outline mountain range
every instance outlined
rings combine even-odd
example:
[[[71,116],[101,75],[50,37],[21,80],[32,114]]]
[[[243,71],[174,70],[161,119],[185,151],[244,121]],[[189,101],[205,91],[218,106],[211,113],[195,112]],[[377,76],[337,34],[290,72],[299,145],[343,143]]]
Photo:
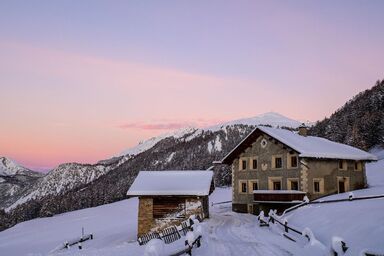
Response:
[[[285,117],[277,113],[268,113],[254,117],[236,120],[204,128],[194,128],[190,127],[149,139],[136,146],[123,151],[110,159],[102,160],[95,164],[66,163],[61,165],[44,175],[29,170],[18,165],[5,157],[0,158],[0,188],[1,190],[0,199],[0,230],[11,226],[19,222],[38,217],[49,216],[63,212],[95,206],[120,200],[125,198],[125,194],[140,170],[193,169],[206,169],[211,167],[213,161],[220,159],[236,145],[258,125],[265,125],[295,129],[302,124],[302,122]],[[380,104],[374,111],[383,113],[382,102],[383,97],[373,97],[379,92],[383,92],[384,82],[380,81],[372,89],[358,95],[337,111],[328,119],[317,122],[310,130],[312,134],[343,142],[332,136],[341,130],[336,130],[329,125],[337,122],[338,117],[353,116],[346,121],[351,122],[355,120],[353,115],[364,112],[361,98],[370,98],[373,105]],[[230,169],[226,166],[216,166],[215,170],[215,182],[218,186],[231,184]],[[371,127],[375,133],[379,130],[379,135],[384,137],[382,131]],[[352,140],[348,144],[361,147]],[[342,126],[338,129],[345,129],[350,126]],[[381,145],[382,141],[378,139],[376,144]],[[381,125],[377,121],[374,125]],[[342,111],[342,115],[338,113]]]

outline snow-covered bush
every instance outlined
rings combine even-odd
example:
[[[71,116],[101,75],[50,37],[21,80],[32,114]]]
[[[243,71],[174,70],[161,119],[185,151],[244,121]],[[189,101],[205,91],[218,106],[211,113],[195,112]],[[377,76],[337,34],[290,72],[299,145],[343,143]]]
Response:
[[[260,221],[261,222],[266,222],[264,214],[264,211],[261,211],[258,217],[258,218]]]
[[[349,192],[349,196],[348,194],[349,200],[353,200],[354,196],[354,193],[353,192]]]
[[[313,233],[309,228],[305,228],[302,232],[302,235],[308,238],[309,239],[309,243],[306,245],[306,249],[309,249],[312,253],[312,255],[328,255],[328,254],[329,249],[328,249],[325,247],[326,246],[316,239]]]
[[[144,256],[164,256],[164,242],[160,239],[151,239],[147,244],[144,252]]]
[[[332,250],[338,254],[336,255],[344,255],[347,249],[346,245],[342,238],[335,236],[333,237],[332,238],[332,242],[331,247],[332,245]]]
[[[191,245],[192,247],[192,245],[196,238],[194,232],[190,231],[188,231],[186,235],[186,241],[190,247]]]

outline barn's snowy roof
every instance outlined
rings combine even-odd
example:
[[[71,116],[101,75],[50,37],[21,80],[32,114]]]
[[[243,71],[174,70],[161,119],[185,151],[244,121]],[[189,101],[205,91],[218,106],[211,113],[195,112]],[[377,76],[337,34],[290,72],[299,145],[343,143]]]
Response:
[[[259,126],[253,131],[242,141],[228,154],[220,161],[223,163],[230,164],[243,150],[254,142],[260,134],[260,132],[266,134],[299,153],[299,157],[318,158],[335,159],[360,160],[377,160],[377,157],[364,151],[344,144],[334,142],[323,138],[311,136],[302,136],[294,132],[284,129]]]
[[[167,195],[191,195],[202,196],[209,195],[213,176],[213,171],[197,171],[193,170],[189,171],[184,170],[180,171],[173,170],[175,171],[140,171],[127,193],[128,196],[144,196]]]

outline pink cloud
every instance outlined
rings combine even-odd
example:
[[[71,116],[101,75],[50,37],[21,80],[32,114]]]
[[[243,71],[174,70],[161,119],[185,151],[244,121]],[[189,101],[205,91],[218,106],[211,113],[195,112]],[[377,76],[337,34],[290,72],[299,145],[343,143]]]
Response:
[[[125,129],[129,129],[134,128],[132,129],[151,130],[167,130],[178,129],[186,127],[191,126],[191,123],[186,122],[182,122],[178,123],[176,122],[173,122],[169,123],[160,123],[156,124],[140,123],[130,123],[124,124],[119,126],[119,128]]]

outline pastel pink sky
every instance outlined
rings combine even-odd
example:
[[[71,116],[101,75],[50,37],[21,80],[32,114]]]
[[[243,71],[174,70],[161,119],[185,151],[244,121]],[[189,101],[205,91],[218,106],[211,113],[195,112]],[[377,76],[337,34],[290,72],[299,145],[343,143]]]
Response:
[[[66,162],[92,163],[108,158],[153,136],[187,126],[203,127],[225,121],[253,116],[267,112],[274,111],[294,119],[317,121],[328,116],[359,92],[373,86],[376,80],[383,78],[384,38],[382,31],[383,18],[380,12],[384,7],[382,1],[350,1],[311,3],[304,1],[236,1],[188,2],[172,1],[161,4],[157,2],[138,3],[116,2],[111,6],[107,1],[57,2],[21,3],[1,1],[0,9],[0,156],[7,156],[30,168],[45,170]]]

